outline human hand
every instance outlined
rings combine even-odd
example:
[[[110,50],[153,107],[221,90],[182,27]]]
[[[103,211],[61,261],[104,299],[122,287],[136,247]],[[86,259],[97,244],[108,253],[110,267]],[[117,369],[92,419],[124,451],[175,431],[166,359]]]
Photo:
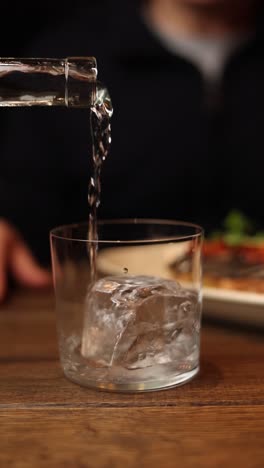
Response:
[[[31,287],[44,287],[52,284],[52,278],[50,273],[39,265],[34,258],[31,252],[21,237],[16,229],[3,219],[0,219],[0,302],[4,299],[8,289],[8,275],[10,274],[18,284]]]

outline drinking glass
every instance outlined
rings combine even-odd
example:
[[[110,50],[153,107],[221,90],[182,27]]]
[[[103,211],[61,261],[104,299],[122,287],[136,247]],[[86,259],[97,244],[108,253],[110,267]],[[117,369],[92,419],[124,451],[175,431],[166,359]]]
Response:
[[[163,389],[186,383],[196,375],[199,370],[201,312],[202,297],[201,286],[201,250],[203,235],[202,228],[194,224],[168,220],[130,219],[98,221],[98,238],[88,240],[88,223],[83,223],[58,227],[52,230],[50,234],[52,265],[56,302],[57,325],[60,360],[65,376],[76,383],[93,388],[115,391],[134,392]]]

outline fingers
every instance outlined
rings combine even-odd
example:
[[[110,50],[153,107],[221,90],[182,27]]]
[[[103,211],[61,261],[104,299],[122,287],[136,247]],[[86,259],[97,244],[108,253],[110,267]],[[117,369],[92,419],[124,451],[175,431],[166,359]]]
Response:
[[[23,241],[15,228],[5,221],[0,219],[0,302],[4,299],[7,292],[8,284],[8,273],[12,274],[14,278],[19,284],[30,287],[44,287],[52,284],[52,275],[47,271],[39,266],[29,249]]]
[[[7,281],[6,272],[2,258],[0,258],[0,302],[2,302],[5,297],[7,290]]]
[[[46,270],[38,265],[32,254],[26,245],[21,241],[14,243],[12,250],[10,254],[9,263],[10,269],[16,281],[25,286],[36,287],[43,287],[48,286],[52,284],[52,277],[50,273]]]

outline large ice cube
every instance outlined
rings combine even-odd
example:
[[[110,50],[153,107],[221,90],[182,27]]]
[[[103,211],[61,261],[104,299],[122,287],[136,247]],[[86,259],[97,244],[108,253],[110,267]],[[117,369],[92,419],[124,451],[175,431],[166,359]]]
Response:
[[[186,356],[191,353],[194,342],[193,337],[195,326],[198,322],[197,295],[184,289],[175,281],[149,276],[132,276],[124,275],[117,277],[106,277],[96,282],[86,297],[84,316],[84,323],[81,352],[84,357],[90,360],[91,365],[106,367],[114,365],[119,365],[132,369],[170,362],[175,359]]]

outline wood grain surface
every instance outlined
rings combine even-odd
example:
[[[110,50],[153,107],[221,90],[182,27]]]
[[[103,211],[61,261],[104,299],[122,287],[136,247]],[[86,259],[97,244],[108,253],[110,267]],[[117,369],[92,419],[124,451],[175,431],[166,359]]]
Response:
[[[264,333],[260,330],[252,330],[241,327],[203,321],[201,347],[201,369],[199,375],[191,382],[175,389],[139,394],[121,394],[90,390],[72,383],[63,376],[58,357],[53,291],[16,291],[0,309],[0,467],[37,468],[47,466],[52,468],[129,467],[235,467],[263,468],[264,463]]]

